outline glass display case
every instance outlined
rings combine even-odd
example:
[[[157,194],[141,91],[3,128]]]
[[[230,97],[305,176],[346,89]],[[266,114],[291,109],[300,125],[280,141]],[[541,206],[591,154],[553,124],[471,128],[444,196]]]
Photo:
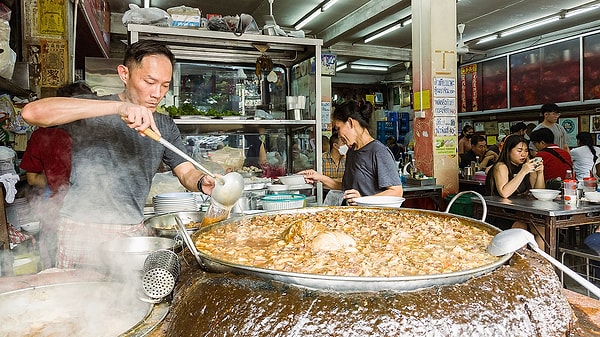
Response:
[[[305,69],[311,60],[320,60],[322,40],[314,39],[248,34],[237,36],[232,33],[181,28],[140,25],[128,25],[130,43],[143,39],[151,39],[165,42],[175,54],[176,60],[171,96],[176,107],[171,113],[185,140],[190,156],[212,164],[218,163],[223,170],[235,170],[259,167],[264,177],[275,177],[308,168],[322,171],[321,102],[321,70],[319,66],[312,72],[293,72],[303,64]],[[287,98],[291,95],[306,95],[308,113],[296,119],[287,109]],[[322,202],[322,187],[318,186],[316,194],[318,204]]]

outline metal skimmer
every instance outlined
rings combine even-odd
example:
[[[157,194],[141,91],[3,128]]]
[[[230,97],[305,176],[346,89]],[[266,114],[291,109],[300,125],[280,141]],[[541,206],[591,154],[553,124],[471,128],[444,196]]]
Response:
[[[153,252],[149,254],[144,263],[142,286],[144,293],[151,298],[156,299],[161,299],[169,295],[173,290],[181,271],[181,266],[177,254],[170,250],[162,249]]]

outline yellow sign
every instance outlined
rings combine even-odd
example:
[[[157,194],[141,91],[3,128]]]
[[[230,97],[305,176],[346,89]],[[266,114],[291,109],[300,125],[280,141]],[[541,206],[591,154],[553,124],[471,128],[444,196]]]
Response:
[[[430,97],[430,90],[425,90],[421,92],[415,92],[414,95],[414,110],[426,110],[431,108]],[[422,107],[421,105],[422,102]]]
[[[38,34],[41,36],[47,36],[64,37],[66,30],[66,6],[64,0],[38,0],[39,17]]]

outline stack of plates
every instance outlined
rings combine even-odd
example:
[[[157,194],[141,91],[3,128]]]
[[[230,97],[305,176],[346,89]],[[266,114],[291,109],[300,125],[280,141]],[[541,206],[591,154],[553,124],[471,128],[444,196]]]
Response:
[[[171,212],[190,211],[198,211],[198,207],[194,193],[188,192],[176,192],[170,193],[159,194],[153,197],[153,201],[154,211],[157,214],[162,214]]]

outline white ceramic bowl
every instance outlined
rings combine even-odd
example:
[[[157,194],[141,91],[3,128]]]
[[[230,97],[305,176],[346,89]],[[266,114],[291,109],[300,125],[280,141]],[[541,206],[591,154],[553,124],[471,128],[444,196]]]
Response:
[[[553,200],[557,197],[560,192],[559,190],[547,189],[530,189],[530,191],[536,199],[544,201],[549,201]]]
[[[358,206],[380,207],[391,208],[399,208],[406,199],[402,197],[390,196],[366,196],[364,197],[354,198],[354,200]]]
[[[600,202],[600,192],[585,192],[585,197],[588,201],[595,202]]]
[[[306,183],[303,175],[299,175],[295,174],[297,175],[291,175],[283,176],[279,177],[279,179],[283,185],[292,185],[296,186],[299,185],[303,185]]]

